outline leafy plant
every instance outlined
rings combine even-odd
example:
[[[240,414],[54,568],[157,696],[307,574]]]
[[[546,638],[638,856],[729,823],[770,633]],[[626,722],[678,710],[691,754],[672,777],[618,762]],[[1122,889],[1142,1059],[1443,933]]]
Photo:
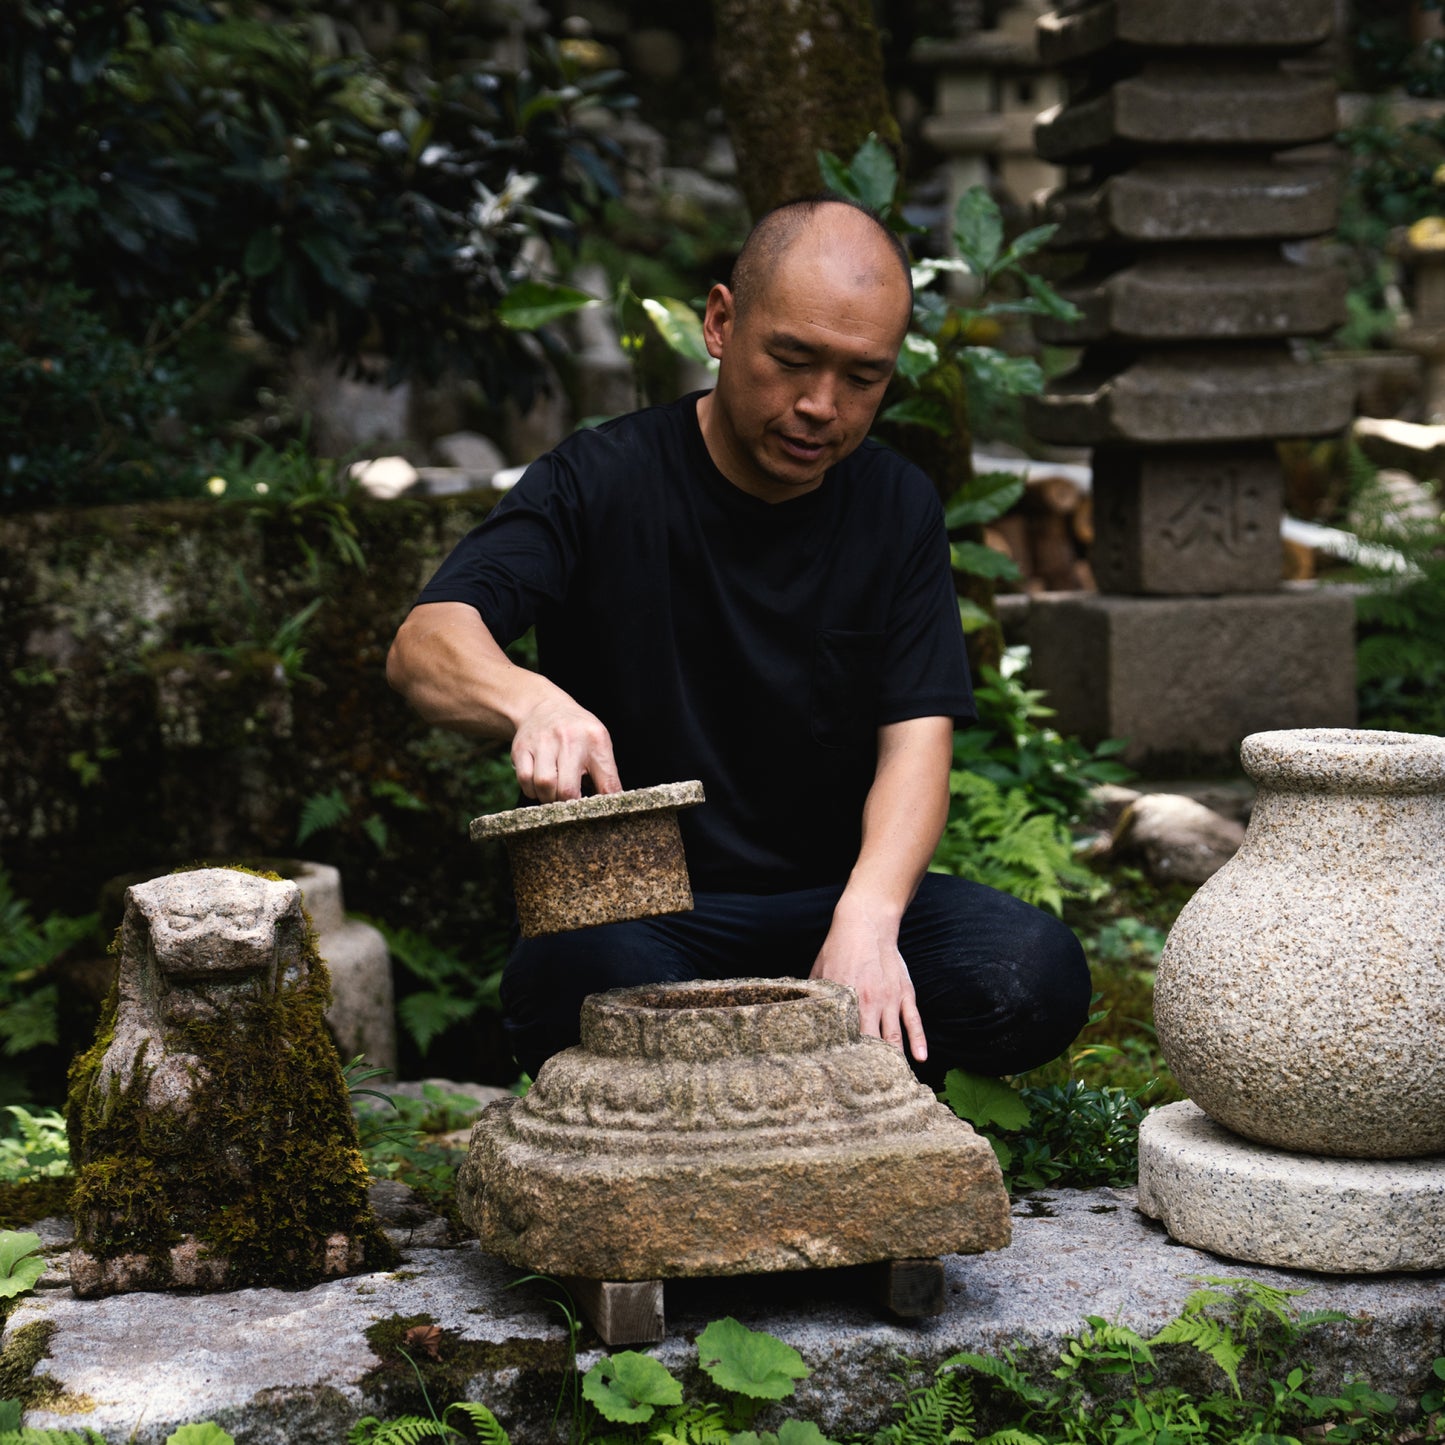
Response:
[[[43,982],[44,971],[63,954],[93,934],[97,920],[94,914],[77,917],[50,915],[36,924],[25,902],[16,896],[9,873],[0,865],[0,1050],[6,1058],[17,1059],[29,1051],[58,1041],[59,993],[56,984]],[[12,1081],[11,1088],[19,1087],[18,1081]]]
[[[11,1299],[32,1289],[46,1269],[45,1261],[38,1253],[42,1246],[39,1236],[32,1232],[0,1231],[0,1299]]]
[[[0,1182],[11,1182],[42,1177],[61,1178],[69,1172],[69,1147],[64,1117],[58,1110],[48,1109],[33,1114],[20,1105],[8,1105],[5,1110],[15,1119],[15,1134],[0,1136]]]
[[[454,1196],[456,1173],[466,1152],[435,1137],[464,1127],[473,1121],[479,1107],[476,1100],[463,1095],[449,1094],[435,1084],[424,1084],[421,1099],[360,1086],[387,1071],[361,1068],[361,1059],[355,1059],[344,1071],[353,1100],[368,1096],[378,1101],[378,1106],[362,1106],[357,1109],[362,1154],[372,1177],[398,1179],[438,1206],[447,1207]]]

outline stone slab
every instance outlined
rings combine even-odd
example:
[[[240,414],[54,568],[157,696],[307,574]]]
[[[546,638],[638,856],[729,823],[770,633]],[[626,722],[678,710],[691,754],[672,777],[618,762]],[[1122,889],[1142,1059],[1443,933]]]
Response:
[[[1189,251],[1147,255],[1131,265],[1107,275],[1087,277],[1059,290],[1084,313],[1077,323],[1038,317],[1033,330],[1047,344],[1075,346],[1112,337],[1143,341],[1226,341],[1301,337],[1327,333],[1343,322],[1346,278],[1340,267],[1291,264],[1274,248],[1246,247],[1233,250]]]
[[[1263,592],[1276,588],[1282,576],[1280,525],[1283,508],[1283,474],[1273,447],[1201,448],[1152,452],[1121,448],[1099,448],[1094,457],[1092,494],[1095,536],[1089,559],[1099,590],[1108,593],[1163,595]]]
[[[1277,147],[1303,144],[1332,136],[1338,127],[1334,85],[1331,78],[1291,74],[1267,63],[1222,63],[1206,66],[1193,62],[1150,61],[1137,74],[1118,80],[1102,92],[1049,110],[1038,118],[1034,140],[1043,159],[1062,163],[1121,146],[1248,146]]]
[[[1297,50],[1320,44],[1331,35],[1336,17],[1332,0],[1219,0],[1205,5],[1193,0],[1095,0],[1091,3],[1065,3],[1039,21],[1038,32],[1041,58],[1048,65],[1066,65],[1119,44],[1164,48],[1220,48],[1250,50]]]
[[[1365,456],[1378,467],[1402,469],[1417,479],[1445,479],[1445,425],[1412,423],[1392,418],[1367,416],[1356,419],[1352,429],[1353,439]]]
[[[490,1406],[516,1442],[548,1439],[566,1354],[563,1321],[542,1284],[511,1286],[520,1274],[468,1245],[454,1250],[410,1249],[400,1270],[326,1283],[304,1292],[256,1289],[209,1297],[136,1295],[92,1303],[51,1288],[20,1301],[9,1330],[46,1319],[57,1327],[43,1370],[66,1390],[91,1401],[79,1414],[29,1411],[28,1426],[95,1429],[108,1439],[159,1445],[182,1423],[212,1417],[245,1445],[337,1445],[360,1415],[397,1413],[397,1374],[383,1376],[363,1333],[381,1319],[427,1315],[444,1331],[443,1361],[463,1358],[461,1392]],[[780,1336],[800,1351],[814,1374],[800,1386],[796,1411],[839,1439],[893,1422],[898,1389],[892,1378],[905,1356],[930,1369],[960,1350],[993,1353],[1017,1343],[1026,1368],[1051,1369],[1063,1341],[1092,1313],[1151,1334],[1176,1314],[1199,1276],[1221,1274],[1310,1291],[1303,1308],[1339,1310],[1353,1318],[1310,1331],[1310,1355],[1321,1392],[1354,1374],[1407,1401],[1431,1384],[1445,1302],[1445,1276],[1324,1277],[1233,1263],[1170,1239],[1161,1226],[1137,1212],[1132,1191],[1101,1189],[1044,1193],[1015,1203],[1013,1245],[1003,1253],[945,1259],[945,1313],[908,1325],[885,1319],[845,1271],[668,1283],[669,1338],[652,1352],[674,1370],[696,1360],[690,1340],[708,1322],[728,1315]],[[585,1371],[601,1352],[586,1334],[576,1363]],[[1183,1358],[1168,1349],[1158,1352],[1167,1380]]]
[[[1325,167],[1217,157],[1174,157],[1148,157],[1128,170],[1101,180],[1052,191],[1043,204],[1043,219],[1060,227],[1050,243],[1056,249],[1067,249],[1119,240],[1154,243],[1211,242],[1301,238],[1324,234],[1335,226],[1338,206],[1338,182],[1332,171]]]
[[[1445,1269],[1445,1156],[1392,1160],[1336,1159],[1275,1149],[1236,1137],[1187,1100],[1153,1112],[1141,1125],[1139,1203],[1143,1212],[1162,1221],[1174,1239],[1233,1259],[1334,1274],[1364,1274]]]
[[[1284,347],[1195,347],[1145,352],[1115,374],[1094,372],[1090,358],[1076,371],[1052,383],[1043,395],[1026,400],[1026,416],[1033,435],[1049,443],[1095,446],[1117,441],[1146,445],[1229,443],[1331,435],[1343,431],[1351,421],[1354,390],[1351,380],[1336,369],[1296,361]]]
[[[1277,592],[1217,597],[1140,598],[1074,593],[1046,594],[1031,600],[1026,627],[1033,685],[1044,689],[1060,730],[1096,742],[1113,737],[1129,739],[1122,757],[1132,765],[1154,769],[1234,762],[1240,742],[1251,732],[1290,727],[1349,727],[1355,723],[1354,601],[1346,591],[1289,583]]]

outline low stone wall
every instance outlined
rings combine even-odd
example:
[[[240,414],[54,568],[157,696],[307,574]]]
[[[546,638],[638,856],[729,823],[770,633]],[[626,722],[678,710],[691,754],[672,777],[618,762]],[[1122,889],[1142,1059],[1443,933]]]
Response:
[[[37,915],[90,912],[108,879],[153,876],[182,863],[306,855],[341,867],[349,906],[462,950],[501,926],[506,866],[500,848],[481,849],[466,840],[466,819],[512,801],[507,765],[491,750],[423,726],[384,682],[386,647],[416,592],[456,541],[486,514],[493,497],[486,495],[348,503],[343,514],[320,506],[179,502],[0,517],[0,857]],[[298,826],[309,801],[329,796],[335,820],[297,847]],[[335,529],[352,524],[365,565],[347,562]],[[103,922],[119,923],[120,890],[111,889]]]

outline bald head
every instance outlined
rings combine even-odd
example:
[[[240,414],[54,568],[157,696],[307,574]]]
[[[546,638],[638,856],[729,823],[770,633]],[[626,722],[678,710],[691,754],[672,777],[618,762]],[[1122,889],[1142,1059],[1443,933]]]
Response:
[[[803,241],[812,242],[833,265],[848,268],[853,283],[860,287],[885,286],[901,271],[907,286],[911,310],[912,284],[910,263],[903,243],[872,210],[839,196],[827,194],[790,201],[764,214],[754,226],[734,262],[730,286],[736,314],[739,319],[766,291],[782,259]]]

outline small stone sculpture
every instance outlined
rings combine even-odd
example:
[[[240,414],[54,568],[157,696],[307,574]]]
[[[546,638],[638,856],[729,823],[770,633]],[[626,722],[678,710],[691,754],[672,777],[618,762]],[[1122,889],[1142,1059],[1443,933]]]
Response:
[[[367,1174],[337,1057],[322,1020],[330,983],[316,955],[297,884],[236,869],[201,869],[152,880],[127,890],[116,992],[100,1022],[96,1043],[73,1066],[68,1121],[77,1176],[72,1286],[82,1298],[148,1288],[228,1289],[242,1286],[304,1284],[389,1262],[391,1250],[372,1218],[366,1200]]]
[[[692,910],[693,901],[677,815],[678,810],[704,802],[702,783],[691,781],[526,807],[472,820],[470,834],[473,841],[502,837],[509,852],[521,935],[530,937],[631,919]]]
[[[557,1274],[616,1281],[809,1269],[1003,1248],[1010,1240],[1009,1204],[993,1149],[916,1080],[900,1052],[879,1040],[862,1038],[853,991],[825,980],[743,979],[642,987],[591,996],[582,1007],[581,1044],[548,1060],[526,1098],[493,1103],[477,1123],[458,1183],[459,1208],[486,1248],[514,1264]]]

